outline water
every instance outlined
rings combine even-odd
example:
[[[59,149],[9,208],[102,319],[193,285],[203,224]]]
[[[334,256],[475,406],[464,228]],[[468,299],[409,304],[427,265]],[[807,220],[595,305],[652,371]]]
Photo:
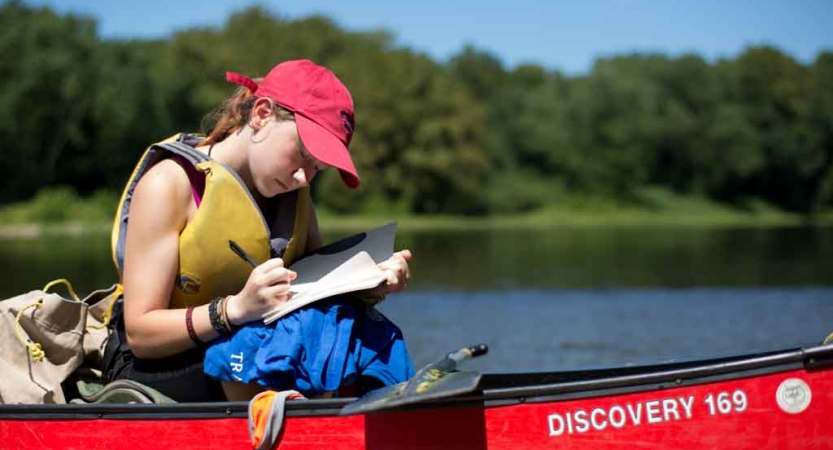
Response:
[[[833,228],[755,228],[708,229],[626,227],[622,228],[575,228],[544,230],[501,230],[399,232],[396,245],[414,252],[412,289],[408,292],[392,296],[379,308],[403,329],[416,365],[421,366],[460,346],[483,342],[490,345],[490,354],[466,366],[492,372],[565,369],[685,359],[750,351],[771,350],[818,342],[833,330],[833,284],[828,276],[833,263]],[[109,255],[109,236],[101,233],[69,236],[52,236],[39,239],[0,239],[0,259],[4,275],[0,288],[1,298],[41,287],[48,280],[66,276],[82,293],[112,284],[117,278]],[[344,234],[328,233],[326,242]]]
[[[786,289],[696,289],[661,289],[546,291],[425,292],[402,294],[386,301],[380,309],[399,324],[405,334],[415,363],[421,365],[437,358],[439,349],[449,349],[482,342],[490,345],[489,355],[466,366],[490,372],[540,371],[617,365],[696,358],[750,351],[770,350],[820,342],[833,328],[833,288]]]

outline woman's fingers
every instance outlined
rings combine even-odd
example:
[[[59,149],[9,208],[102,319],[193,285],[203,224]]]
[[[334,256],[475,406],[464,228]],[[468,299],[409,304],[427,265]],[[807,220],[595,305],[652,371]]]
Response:
[[[399,281],[398,277],[395,272],[391,270],[387,270],[386,273],[387,277],[386,281],[389,286],[393,286],[398,285]]]
[[[273,305],[287,300],[290,292],[290,285],[291,281],[297,278],[297,273],[284,267],[284,261],[280,258],[274,258],[265,262],[256,268],[253,272],[253,278],[255,291],[253,291],[258,299],[257,304],[275,306]]]
[[[267,287],[262,289],[261,292],[262,297],[266,299],[271,300],[270,304],[274,305],[274,304],[288,300],[290,293],[290,285],[287,283],[282,283]]]
[[[259,270],[265,272],[267,272],[272,269],[276,267],[284,267],[284,263],[282,258],[271,258],[260,265],[254,270]]]
[[[408,249],[404,249],[404,250],[394,253],[394,255],[398,255],[402,256],[405,260],[407,263],[412,258],[412,254],[411,253]]]
[[[408,262],[412,256],[410,250],[403,250],[393,254],[389,259],[379,264],[379,267],[386,272],[387,279],[386,280],[385,291],[389,293],[402,291],[408,286],[411,276]]]
[[[297,278],[297,273],[288,269],[281,267],[277,267],[272,269],[266,273],[264,278],[267,283],[267,285],[271,285],[281,283],[288,283],[296,278]]]
[[[273,258],[254,268],[242,290],[236,295],[232,311],[233,320],[236,324],[249,322],[261,318],[264,313],[270,310],[279,303],[284,302],[290,297],[290,289],[291,281],[297,278],[297,273],[284,267],[284,261],[279,258]]]
[[[270,286],[275,284],[288,283],[296,278],[297,278],[297,273],[284,267],[282,259],[278,258],[274,258],[265,262],[256,269],[259,273],[257,276],[258,285],[263,286]]]

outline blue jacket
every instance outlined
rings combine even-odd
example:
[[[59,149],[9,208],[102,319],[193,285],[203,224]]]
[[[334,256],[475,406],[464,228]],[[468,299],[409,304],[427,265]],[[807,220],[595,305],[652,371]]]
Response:
[[[308,396],[334,391],[355,382],[358,376],[370,376],[389,386],[407,380],[415,373],[400,329],[372,306],[350,301],[329,300],[314,303],[268,325],[258,321],[247,324],[231,336],[214,341],[207,350],[204,367],[205,374],[221,380],[260,384],[278,390],[295,389]]]

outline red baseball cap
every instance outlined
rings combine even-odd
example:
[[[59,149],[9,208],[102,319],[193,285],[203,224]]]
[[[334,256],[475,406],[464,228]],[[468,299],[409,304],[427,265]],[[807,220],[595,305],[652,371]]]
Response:
[[[355,127],[353,102],[349,91],[339,79],[329,70],[308,60],[293,60],[277,64],[259,84],[244,76],[233,72],[227,72],[226,77],[228,81],[247,87],[256,97],[269,97],[281,106],[294,113],[298,132],[305,147],[317,159],[326,164],[337,168],[345,184],[354,189],[360,185],[359,176],[348,150]]]

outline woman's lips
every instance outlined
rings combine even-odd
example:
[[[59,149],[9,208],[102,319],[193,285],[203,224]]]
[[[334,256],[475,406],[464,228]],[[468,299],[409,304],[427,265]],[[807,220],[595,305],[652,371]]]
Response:
[[[288,191],[290,190],[290,188],[279,180],[280,179],[275,179],[275,181],[283,190]]]

